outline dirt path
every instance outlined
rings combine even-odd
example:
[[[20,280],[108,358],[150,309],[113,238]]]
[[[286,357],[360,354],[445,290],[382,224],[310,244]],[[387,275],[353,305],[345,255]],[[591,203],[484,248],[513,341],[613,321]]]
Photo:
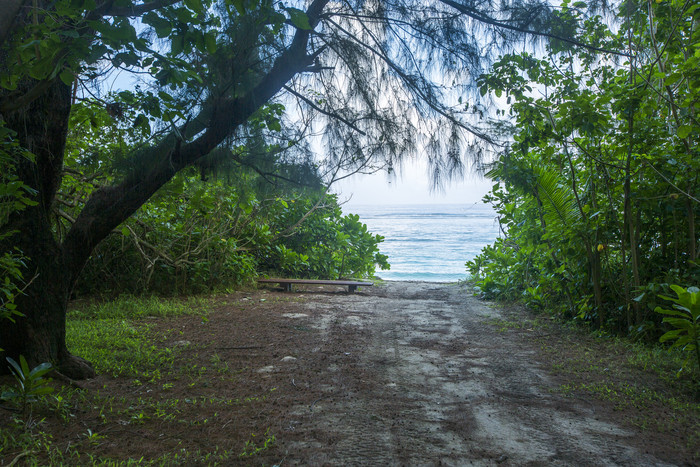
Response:
[[[124,324],[124,334],[106,341],[116,358],[109,360],[124,370],[115,377],[103,370],[97,378],[81,383],[84,390],[63,389],[63,402],[36,406],[37,427],[53,440],[51,454],[36,448],[38,465],[83,465],[93,458],[114,466],[142,460],[157,465],[377,466],[552,465],[698,465],[700,433],[697,408],[665,389],[651,370],[631,368],[624,350],[565,329],[545,317],[536,323],[525,313],[504,312],[472,297],[467,290],[451,284],[389,282],[351,294],[334,287],[309,287],[302,293],[286,293],[277,289],[245,290],[204,300],[205,312],[173,317],[149,317]],[[0,453],[0,466],[30,452],[20,447]],[[0,432],[12,426],[13,411],[1,410]],[[581,385],[605,391],[606,401],[594,398]],[[144,340],[141,352],[128,344],[135,335]]]
[[[555,386],[537,360],[535,351],[487,322],[500,315],[498,310],[485,305],[454,285],[423,283],[393,282],[352,295],[307,293],[294,311],[282,315],[294,328],[318,331],[312,347],[274,365],[256,370],[285,386],[284,378],[298,391],[314,390],[314,400],[300,396],[299,403],[284,404],[280,437],[285,439],[282,465],[635,465],[672,465],[640,451],[634,433],[611,422],[605,411],[587,402],[561,396],[550,390]]]

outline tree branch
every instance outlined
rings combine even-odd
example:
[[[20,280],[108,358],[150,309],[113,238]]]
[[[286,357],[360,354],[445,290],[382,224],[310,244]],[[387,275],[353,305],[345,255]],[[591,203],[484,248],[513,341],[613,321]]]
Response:
[[[450,114],[443,108],[435,103],[426,95],[424,91],[418,88],[410,77],[395,63],[390,59],[384,51],[363,42],[357,41],[357,43],[368,50],[380,59],[397,74],[408,88],[436,113],[447,119],[459,127],[480,139],[491,144],[496,144],[488,135],[477,130],[460,121]],[[349,31],[333,20],[329,19],[328,21],[341,31],[351,38],[356,38]],[[376,44],[378,41],[371,32],[367,31],[372,37]]]
[[[110,16],[133,17],[140,16],[148,12],[167,7],[179,2],[180,0],[156,0],[151,2],[145,3],[138,5],[133,5],[129,7],[119,7],[111,5],[111,1],[109,8],[106,8],[102,14],[102,16]]]
[[[589,50],[621,56],[630,57],[627,53],[601,48],[584,43],[574,39],[568,38],[548,32],[529,29],[500,21],[475,10],[465,5],[456,2],[452,0],[438,0],[442,3],[453,8],[463,14],[479,22],[496,27],[526,34],[554,39],[584,48]]]
[[[194,141],[188,143],[175,137],[174,131],[160,143],[146,152],[144,158],[153,162],[155,166],[150,170],[136,170],[117,185],[96,190],[87,202],[66,236],[62,246],[66,264],[84,264],[94,247],[114,229],[132,214],[179,171],[207,155],[250,118],[254,112],[267,102],[282,89],[285,84],[312,63],[306,52],[311,31],[297,30],[289,47],[278,56],[270,70],[248,94],[234,98],[220,98],[205,106],[198,117],[189,122],[188,128],[180,128],[182,134],[199,135]],[[329,0],[314,0],[306,11],[313,28],[318,24],[320,14]]]
[[[285,84],[284,89],[303,101],[308,105],[319,112],[327,116],[338,120],[342,122],[348,126],[362,135],[366,136],[365,132],[361,130],[351,122],[339,115],[335,113],[327,111],[323,109],[318,106],[312,101]]]

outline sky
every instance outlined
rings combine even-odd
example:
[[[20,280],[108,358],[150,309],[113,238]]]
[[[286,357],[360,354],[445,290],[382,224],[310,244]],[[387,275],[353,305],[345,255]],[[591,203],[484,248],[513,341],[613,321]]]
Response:
[[[348,206],[377,205],[417,205],[460,204],[482,204],[482,198],[493,186],[493,182],[466,169],[463,179],[448,182],[439,190],[431,190],[430,176],[427,164],[416,160],[404,161],[394,177],[389,178],[384,171],[369,175],[355,175],[334,184],[331,191],[339,195],[339,201]],[[128,73],[116,72],[108,90],[133,89],[134,77]]]
[[[348,201],[347,205],[365,205],[434,204],[468,204],[481,203],[481,198],[493,187],[493,182],[473,173],[466,173],[463,179],[451,182],[441,190],[435,191],[430,191],[430,177],[426,166],[418,162],[405,164],[401,172],[395,178],[390,180],[384,172],[377,173],[370,175],[356,175],[341,181],[333,186],[332,191],[339,194],[339,202]]]

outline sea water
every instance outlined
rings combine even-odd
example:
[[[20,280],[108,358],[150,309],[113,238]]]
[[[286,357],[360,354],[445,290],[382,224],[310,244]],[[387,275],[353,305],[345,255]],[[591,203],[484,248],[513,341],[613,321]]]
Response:
[[[463,205],[360,205],[344,206],[344,212],[358,214],[371,232],[386,237],[379,246],[381,253],[389,256],[390,270],[377,270],[376,275],[386,280],[410,281],[452,282],[465,279],[467,275],[465,263],[475,257],[483,247],[493,243],[499,234],[499,230],[495,212],[490,206],[482,204]]]

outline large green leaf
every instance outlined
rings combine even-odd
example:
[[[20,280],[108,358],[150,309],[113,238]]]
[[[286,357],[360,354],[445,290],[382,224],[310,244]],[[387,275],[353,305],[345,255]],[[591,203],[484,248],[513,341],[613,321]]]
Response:
[[[573,189],[568,181],[558,172],[543,165],[535,168],[534,171],[537,177],[536,181],[541,200],[545,209],[547,216],[551,218],[555,217],[567,226],[572,227],[581,221],[582,215],[577,205]]]

